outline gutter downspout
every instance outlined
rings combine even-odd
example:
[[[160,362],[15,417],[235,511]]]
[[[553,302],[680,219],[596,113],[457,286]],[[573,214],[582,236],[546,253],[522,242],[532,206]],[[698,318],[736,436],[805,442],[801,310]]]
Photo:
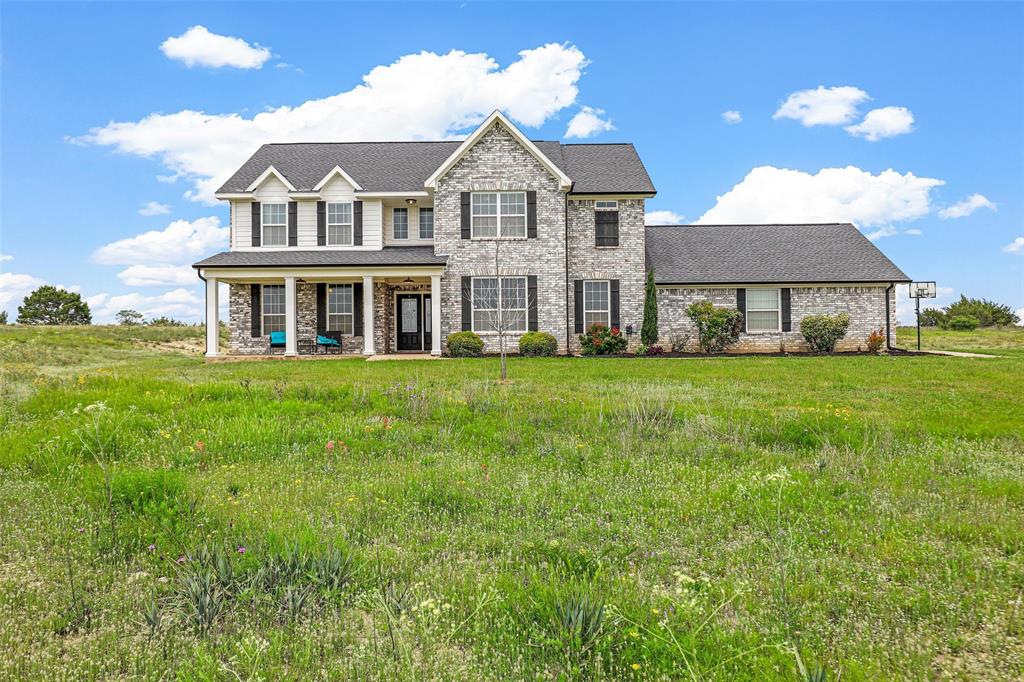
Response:
[[[886,290],[886,295],[885,299],[886,305],[886,350],[892,350],[896,349],[891,342],[891,314],[890,293],[893,292],[896,285],[895,283],[890,283]]]
[[[567,341],[566,347],[567,355],[571,355],[571,345],[572,327],[569,316],[569,293],[570,279],[568,269],[569,262],[568,217],[568,195],[567,191],[564,195],[563,222],[565,253],[565,306]]]

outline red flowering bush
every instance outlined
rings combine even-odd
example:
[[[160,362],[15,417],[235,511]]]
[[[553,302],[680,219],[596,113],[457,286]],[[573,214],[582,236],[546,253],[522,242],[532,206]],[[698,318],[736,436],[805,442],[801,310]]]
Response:
[[[618,327],[610,328],[602,324],[596,323],[588,328],[585,334],[579,336],[583,355],[607,355],[620,353],[624,351],[627,345],[627,341],[622,335]]]

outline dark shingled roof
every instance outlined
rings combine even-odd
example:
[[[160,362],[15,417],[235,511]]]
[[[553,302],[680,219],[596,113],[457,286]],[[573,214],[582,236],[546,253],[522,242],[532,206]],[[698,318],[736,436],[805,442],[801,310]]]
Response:
[[[847,223],[825,224],[753,225],[696,225],[650,226],[646,227],[646,265],[654,269],[656,284],[878,282],[906,282],[910,279],[854,226]]]
[[[381,250],[369,250],[365,251],[324,249],[318,250],[232,251],[219,253],[196,263],[192,267],[250,267],[325,266],[428,266],[445,265],[448,256],[434,254],[433,247],[429,246],[420,247],[386,247]]]
[[[460,141],[437,142],[369,142],[264,144],[217,192],[244,192],[271,164],[299,191],[311,191],[335,166],[339,166],[367,192],[422,191],[426,180],[460,145]],[[653,193],[655,189],[632,144],[562,144],[556,141],[533,141],[543,154],[574,181],[573,192],[602,193]]]

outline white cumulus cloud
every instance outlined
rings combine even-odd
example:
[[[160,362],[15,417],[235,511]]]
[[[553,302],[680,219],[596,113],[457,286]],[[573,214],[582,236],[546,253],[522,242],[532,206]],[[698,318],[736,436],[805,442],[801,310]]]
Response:
[[[674,225],[684,223],[684,217],[670,210],[657,210],[645,212],[645,225]]]
[[[250,44],[241,38],[216,34],[201,25],[191,27],[179,36],[167,38],[160,46],[160,50],[170,59],[181,61],[188,67],[201,66],[213,68],[230,67],[245,69],[259,69],[272,55],[268,48]]]
[[[9,261],[14,259],[14,256],[4,253],[0,253],[0,262],[2,262]]]
[[[872,99],[866,92],[858,88],[850,86],[830,87],[819,86],[815,89],[802,90],[790,94],[773,116],[774,119],[786,118],[796,120],[806,127],[818,125],[843,125],[851,122],[855,118],[859,104]]]
[[[877,141],[881,139],[909,133],[913,130],[914,117],[911,111],[905,107],[892,106],[870,110],[861,122],[855,125],[847,126],[843,129],[852,135],[865,138],[869,141]]]
[[[129,267],[119,272],[116,276],[127,286],[168,286],[193,285],[198,283],[198,278],[194,269],[188,265],[150,265],[138,264]]]
[[[152,216],[168,214],[170,211],[170,205],[165,204],[154,201],[148,201],[138,211],[139,214],[143,216]]]
[[[954,219],[968,216],[981,207],[995,211],[997,208],[995,204],[982,194],[975,193],[963,200],[951,206],[941,209],[938,213],[939,217],[945,219]]]
[[[853,166],[842,168],[824,168],[813,174],[797,170],[763,166],[752,169],[746,177],[725,194],[717,197],[716,204],[701,216],[697,222],[707,224],[748,223],[775,223],[851,222],[862,228],[877,228],[873,234],[876,239],[893,233],[891,224],[920,218],[931,211],[930,190],[945,183],[938,179],[918,177],[909,172],[902,174],[890,168],[876,175]]]
[[[45,280],[28,274],[20,273],[0,273],[0,310],[13,310],[16,305],[20,305],[24,297],[39,286],[46,284]]]
[[[742,122],[742,117],[741,112],[734,110],[729,110],[722,113],[721,116],[724,121],[729,124],[737,124]]]
[[[601,118],[605,111],[587,106],[583,107],[570,121],[565,134],[565,138],[588,138],[603,132],[614,130],[614,126],[610,120]]]
[[[296,105],[272,108],[248,118],[239,113],[209,113],[193,110],[151,114],[138,121],[112,122],[69,141],[111,147],[119,152],[158,159],[172,174],[164,179],[185,179],[194,185],[186,195],[191,199],[213,203],[215,190],[264,142],[448,139],[478,123],[497,108],[523,126],[536,127],[575,102],[586,59],[576,46],[553,43],[520,52],[518,59],[504,68],[486,54],[453,50],[445,54],[427,52],[405,55],[390,64],[375,67],[352,89]],[[431,102],[410,115],[409,102]]]
[[[161,315],[187,320],[197,320],[202,316],[203,299],[193,291],[183,288],[179,288],[160,294],[148,296],[135,292],[118,295],[102,293],[86,298],[96,323],[108,323],[112,321],[117,312],[123,309],[130,309],[138,311],[148,318]]]
[[[228,243],[230,227],[221,227],[219,218],[214,216],[201,218],[192,221],[180,220],[173,221],[164,230],[154,230],[104,245],[94,252],[93,257],[96,262],[103,264],[114,264],[133,265],[147,263],[156,264],[179,263],[208,254],[213,250],[225,247]]]
[[[1002,252],[1014,254],[1024,254],[1024,236],[1021,236],[1014,239],[1013,241],[1002,248]]]

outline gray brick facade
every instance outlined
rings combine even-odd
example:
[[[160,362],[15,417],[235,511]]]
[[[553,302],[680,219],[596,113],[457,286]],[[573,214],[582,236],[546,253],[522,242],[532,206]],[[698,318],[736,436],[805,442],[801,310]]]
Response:
[[[442,283],[442,338],[462,329],[461,280],[462,276],[494,276],[496,268],[495,249],[499,250],[498,269],[502,275],[537,275],[538,330],[552,334],[557,340],[561,352],[565,352],[567,343],[566,316],[566,280],[565,193],[560,189],[558,179],[550,174],[499,122],[490,130],[438,181],[434,196],[435,216],[435,252],[449,256]],[[537,237],[524,239],[461,239],[461,191],[532,190],[537,192]],[[487,352],[498,351],[498,337],[492,334],[481,334]],[[517,348],[519,334],[507,334],[507,342],[513,349]]]
[[[867,336],[874,330],[881,328],[885,332],[885,309],[886,286],[815,286],[811,287],[791,287],[791,332],[743,333],[736,344],[728,348],[726,352],[806,352],[808,348],[799,330],[800,321],[807,315],[849,313],[851,321],[847,334],[836,346],[839,351],[865,350]],[[736,288],[658,287],[658,303],[660,343],[668,348],[684,342],[689,350],[697,350],[696,330],[685,312],[686,306],[698,301],[707,300],[720,307],[736,307]],[[895,298],[893,290],[890,294],[891,343],[895,343]]]

